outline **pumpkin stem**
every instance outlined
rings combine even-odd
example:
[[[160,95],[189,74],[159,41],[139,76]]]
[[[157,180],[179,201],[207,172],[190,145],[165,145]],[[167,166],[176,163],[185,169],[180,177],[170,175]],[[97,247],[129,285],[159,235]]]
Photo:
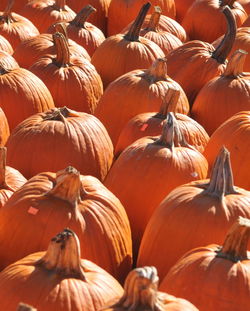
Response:
[[[70,64],[70,53],[68,43],[65,37],[62,33],[58,32],[57,32],[53,34],[53,41],[56,48],[56,58],[54,59],[55,63],[59,68],[64,67],[68,67]]]
[[[12,10],[15,0],[9,0],[7,3],[7,5],[2,15],[1,17],[0,15],[0,22],[9,24],[13,22],[17,22],[16,21],[13,16],[11,10],[12,12]]]
[[[68,43],[68,36],[67,31],[66,24],[62,22],[58,22],[60,23],[56,23],[52,26],[55,28],[55,32],[57,32],[63,34],[65,38],[67,41]]]
[[[66,4],[66,0],[55,0],[55,4],[54,5],[58,11],[61,11],[65,9]]]
[[[57,274],[63,277],[80,279],[86,281],[83,269],[81,265],[81,259],[80,246],[79,239],[73,231],[68,229],[64,229],[61,233],[57,234],[54,238],[51,239],[48,249],[45,254],[36,264],[43,267],[48,270],[53,270]]]
[[[65,169],[57,172],[56,174],[56,178],[55,185],[50,191],[46,193],[47,196],[51,196],[59,198],[68,202],[74,207],[80,202],[81,198],[80,196],[82,191],[83,191],[80,178],[80,172],[75,169],[74,167],[70,166]]]
[[[17,310],[15,311],[36,311],[38,310],[29,305],[22,303],[21,302],[18,306]]]
[[[221,2],[220,6],[223,7],[221,6],[226,6],[226,5],[230,7],[231,8],[232,8],[234,3],[236,0],[221,0]]]
[[[46,114],[43,119],[43,121],[52,120],[66,122],[66,118],[71,117],[78,117],[79,115],[79,113],[73,110],[71,110],[66,107],[59,107],[61,108],[56,108],[52,109],[51,113]]]
[[[7,148],[5,147],[0,147],[0,184],[1,188],[5,188],[6,184],[5,175],[6,177],[6,160]]]
[[[124,288],[124,293],[120,300],[116,304],[112,306],[112,309],[122,309],[131,311],[142,310],[151,310],[157,311],[164,310],[164,305],[160,300],[157,292],[159,279],[156,268],[154,267],[146,267],[141,268],[137,268],[131,271],[128,275],[125,281]]]
[[[230,154],[228,150],[224,147],[220,150],[220,152],[215,161],[212,171],[210,181],[204,193],[206,193],[212,196],[216,196],[222,200],[226,195],[231,194],[235,194],[239,193],[234,189],[233,177],[230,160]]]
[[[224,64],[231,50],[235,40],[237,27],[236,24],[235,19],[229,6],[225,6],[222,10],[223,14],[225,15],[228,26],[228,28],[226,33],[223,39],[219,45],[216,49],[212,54],[212,57],[217,60],[218,63]]]
[[[160,144],[169,148],[172,152],[174,147],[181,147],[179,146],[186,147],[190,147],[192,146],[188,145],[184,138],[184,137],[181,132],[177,121],[175,117],[173,112],[169,112],[162,130],[162,133],[159,139],[154,143],[159,144]]]
[[[144,30],[145,31],[150,32],[148,31],[152,31],[156,32],[158,28],[159,23],[161,14],[162,12],[161,8],[159,6],[155,6],[154,8],[154,12],[152,13],[151,17],[147,26]]]
[[[173,88],[175,87],[170,87],[167,92],[166,97],[161,106],[158,114],[162,119],[166,119],[168,113],[171,112],[175,112],[176,110],[176,109],[180,95],[180,90]]]
[[[156,59],[151,66],[146,72],[144,75],[144,76],[149,82],[154,83],[158,81],[164,81],[168,80],[167,69],[167,60],[164,58],[158,58],[160,59]]]
[[[129,30],[125,36],[124,34],[124,39],[128,40],[129,41],[139,41],[139,34],[143,23],[147,13],[151,5],[149,2],[145,4],[144,4],[141,9],[137,17],[134,22],[131,26]]]
[[[227,235],[223,245],[221,249],[218,252],[217,257],[227,259],[233,262],[235,262],[245,260],[249,260],[247,253],[248,243],[250,232],[250,220],[242,217],[239,217],[238,219],[230,229]]]
[[[243,68],[247,53],[246,51],[242,50],[238,49],[240,50],[235,51],[228,61],[226,69],[224,73],[223,72],[223,76],[233,77],[236,78],[242,74],[243,72]]]
[[[96,10],[93,6],[89,5],[87,5],[80,11],[70,23],[70,24],[80,28],[85,28],[85,23],[90,15],[94,12],[96,12]]]

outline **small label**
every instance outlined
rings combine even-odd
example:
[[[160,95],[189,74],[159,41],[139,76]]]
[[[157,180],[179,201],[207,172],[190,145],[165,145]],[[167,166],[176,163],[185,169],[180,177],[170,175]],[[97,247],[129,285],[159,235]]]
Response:
[[[145,131],[148,126],[149,125],[145,123],[145,125],[144,123],[140,130],[143,131]]]
[[[29,214],[36,215],[39,211],[40,210],[33,207],[29,207],[28,212]]]
[[[198,173],[197,172],[193,172],[192,171],[191,176],[196,178],[197,176],[198,178]]]

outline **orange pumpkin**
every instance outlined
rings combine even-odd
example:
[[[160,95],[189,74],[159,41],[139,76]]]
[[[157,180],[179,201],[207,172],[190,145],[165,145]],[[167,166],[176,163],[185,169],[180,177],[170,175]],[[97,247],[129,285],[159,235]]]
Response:
[[[4,12],[0,12],[0,34],[4,36],[7,39],[14,49],[22,42],[28,39],[36,36],[40,34],[37,28],[33,25],[31,21],[24,17],[16,13],[12,12],[12,7],[14,3],[14,0],[9,0],[6,8]]]
[[[0,51],[0,105],[6,116],[11,130],[26,118],[36,113],[44,111],[54,107],[54,103],[51,94],[43,82],[39,78],[29,71],[20,67],[11,55]]]
[[[250,217],[250,212],[249,208],[250,200],[250,192],[234,186],[228,150],[222,149],[218,156],[213,168],[210,180],[201,180],[182,185],[173,190],[162,202],[153,215],[148,224],[144,234],[140,248],[137,265],[141,266],[151,263],[157,267],[161,280],[180,257],[190,249],[211,243],[222,243],[226,232],[239,216]]]
[[[0,107],[0,147],[3,147],[6,143],[9,137],[10,133],[8,122],[6,117],[2,109]]]
[[[198,1],[194,1],[183,19],[182,24],[191,40],[199,40],[211,43],[212,42],[225,33],[227,29],[227,25],[221,9],[227,4],[230,8],[232,13],[235,19],[237,27],[240,27],[247,18],[247,14],[243,8],[238,1],[232,0],[224,0],[220,1],[210,0],[202,0]]]
[[[191,6],[195,0],[175,0],[176,10],[176,20],[180,23],[181,23],[186,13]]]
[[[6,52],[11,55],[13,54],[13,49],[11,45],[7,39],[5,39],[5,37],[1,35],[0,36],[0,50]]]
[[[214,161],[220,149],[224,146],[228,149],[231,155],[231,160],[234,173],[234,180],[236,185],[245,189],[250,190],[249,163],[250,150],[248,144],[250,132],[249,133],[250,123],[250,111],[244,111],[236,114],[226,121],[214,132],[209,141],[204,151],[204,155],[207,159],[210,166]]]
[[[79,237],[85,258],[95,262],[122,282],[131,268],[132,256],[131,234],[127,216],[123,207],[118,199],[98,180],[91,176],[82,176],[75,168],[69,167],[56,173],[46,172],[33,177],[14,194],[0,211],[0,222],[1,226],[0,249],[7,249],[3,254],[1,250],[0,263],[2,268],[31,253],[46,249],[51,236],[65,227],[70,228],[76,232]],[[8,231],[12,228],[13,235]]]
[[[146,0],[112,0],[109,7],[108,14],[108,34],[109,36],[120,33],[124,27],[130,23],[136,17],[137,13],[142,5],[146,3]],[[169,16],[169,17],[174,19],[176,14],[175,8],[175,4],[174,0],[151,0],[151,4],[154,6],[157,5],[161,7],[163,15]]]
[[[234,41],[236,33],[236,26],[234,17],[229,7],[227,5],[223,10],[228,22],[228,31],[220,45],[215,49],[211,44],[196,40],[185,43],[178,48],[170,52],[166,57],[168,65],[168,70],[170,77],[177,81],[183,88],[191,104],[192,105],[198,92],[211,79],[221,74],[225,71],[225,63]]]
[[[250,12],[250,1],[248,0],[238,0],[238,1],[242,6],[249,16]]]
[[[117,301],[113,302],[112,306],[101,309],[104,311],[124,311],[129,309],[130,311],[145,310],[152,311],[156,310],[161,311],[199,311],[196,307],[186,300],[172,296],[162,292],[158,291],[158,285],[159,279],[156,268],[148,266],[149,267],[144,267],[135,269],[129,273],[125,281],[124,288],[124,293],[122,297]]]
[[[162,104],[158,113],[153,113],[151,112],[139,114],[130,120],[123,128],[116,145],[115,151],[116,157],[126,148],[136,140],[146,136],[156,136],[161,134],[164,123],[167,117],[168,112],[176,112],[176,105],[179,99],[180,91],[173,89],[169,89],[169,91],[167,94],[166,99]],[[208,135],[202,126],[195,121],[189,117],[183,114],[175,113],[175,117],[178,123],[187,143],[195,147],[198,151],[202,153],[209,139]]]
[[[47,251],[32,254],[12,264],[0,273],[0,286],[1,308],[10,311],[15,311],[19,301],[25,301],[34,306],[40,311],[50,311],[54,310],[61,311],[98,311],[111,299],[115,299],[121,295],[123,291],[121,286],[112,276],[92,262],[85,259],[81,259],[81,250],[89,246],[80,244],[79,240],[74,232],[70,229],[66,229],[55,236],[50,242]],[[86,257],[83,250],[82,256]]]
[[[139,36],[140,30],[145,17],[150,7],[150,3],[146,3],[141,9],[137,18],[126,35],[118,34],[106,39],[96,50],[92,57],[92,62],[102,79],[104,87],[122,75],[132,70],[146,68],[151,65],[154,60],[161,57],[164,57],[164,54],[160,47],[148,39]]]
[[[186,143],[180,130],[173,113],[169,113],[168,117],[161,136],[151,137],[146,137],[138,140],[125,149],[114,163],[105,180],[104,184],[120,199],[126,210],[131,224],[132,234],[134,245],[134,254],[136,255],[145,228],[153,212],[167,194],[176,187],[184,183],[194,180],[198,180],[206,177],[208,168],[207,163],[203,155]]]
[[[66,22],[71,20],[75,18],[76,13],[72,10],[66,5],[66,0],[52,0],[50,1],[32,0],[26,4],[23,8],[20,14],[29,19],[38,29],[42,33],[46,33],[47,29],[53,24],[57,22]]]
[[[179,99],[175,111],[184,114],[188,114],[189,110],[189,104],[186,96],[180,85],[170,78],[167,73],[167,64],[165,59],[156,59],[149,69],[131,71],[112,82],[105,91],[98,104],[95,114],[102,122],[107,129],[114,145],[115,145],[123,128],[130,119],[140,113],[157,111],[162,104],[162,103],[166,101],[166,97],[170,89],[174,88],[180,91]]]
[[[56,32],[53,36],[54,43],[56,48],[56,55],[48,55],[41,58],[30,67],[30,71],[32,72],[42,80],[48,88],[52,95],[56,107],[62,107],[66,106],[77,111],[85,112],[94,114],[97,104],[103,93],[102,80],[92,64],[84,58],[71,56],[67,41],[63,34]]]
[[[217,310],[230,311],[234,310],[241,311],[249,310],[250,306],[249,298],[250,292],[250,262],[249,258],[250,254],[247,250],[247,246],[250,233],[250,220],[245,218],[240,217],[237,222],[233,225],[229,231],[222,246],[217,244],[213,244],[193,249],[184,255],[171,269],[160,285],[160,290],[175,295],[188,299],[197,306],[200,310],[205,311]]]
[[[57,171],[70,164],[75,166],[82,174],[89,174],[103,180],[108,172],[113,160],[113,146],[106,130],[102,124],[97,118],[90,114],[77,112],[64,107],[62,108],[55,108],[42,113],[35,114],[21,123],[13,130],[7,143],[8,151],[8,164],[20,170],[23,174],[29,178],[40,172],[49,171]]]

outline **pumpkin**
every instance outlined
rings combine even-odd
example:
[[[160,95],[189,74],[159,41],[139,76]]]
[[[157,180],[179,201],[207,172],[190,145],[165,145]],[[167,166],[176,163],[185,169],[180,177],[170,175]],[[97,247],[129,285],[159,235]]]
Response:
[[[219,150],[224,146],[228,149],[231,155],[232,166],[234,171],[234,180],[236,185],[245,189],[250,190],[249,167],[249,147],[248,143],[249,139],[250,111],[243,111],[236,114],[226,121],[215,131],[211,137],[204,151],[204,155],[208,161],[210,166],[213,162],[217,155]]]
[[[12,7],[14,3],[14,0],[9,0],[6,8],[4,12],[0,12],[0,34],[6,38],[8,40],[14,50],[17,46],[17,45],[24,41],[28,39],[36,36],[40,34],[37,28],[33,25],[31,21],[24,17],[16,13],[12,12]]]
[[[78,12],[85,6],[89,4],[96,8],[96,14],[91,15],[88,21],[92,23],[100,29],[105,33],[106,35],[107,31],[108,10],[111,0],[67,0],[68,5],[76,12]]]
[[[1,35],[0,36],[0,50],[6,52],[11,55],[13,54],[13,50],[11,45],[7,39],[5,39],[5,37]]]
[[[201,180],[182,185],[173,190],[161,203],[150,220],[145,231],[140,248],[137,265],[145,265],[150,262],[157,267],[161,280],[181,256],[191,249],[197,247],[211,243],[222,243],[226,232],[239,216],[250,217],[249,205],[250,203],[250,192],[238,187],[234,186],[228,150],[222,148],[213,167],[210,180]]]
[[[47,29],[53,24],[57,22],[66,22],[71,20],[75,18],[76,13],[72,10],[66,5],[66,0],[52,0],[50,1],[32,0],[26,4],[22,9],[20,14],[29,19],[38,29],[42,33],[46,33]]]
[[[250,73],[244,73],[243,71],[244,61],[246,56],[246,52],[238,49],[231,57],[228,63],[225,71],[222,75],[211,80],[201,89],[196,98],[192,110],[192,117],[203,126],[210,135],[225,121],[238,112],[245,110],[250,110]]]
[[[250,12],[250,1],[248,0],[238,0],[238,1],[242,6],[249,16]]]
[[[8,122],[6,117],[2,109],[0,107],[0,147],[3,147],[6,143],[10,134],[10,132]]]
[[[137,255],[139,244],[146,226],[155,209],[170,191],[179,185],[194,180],[198,180],[206,177],[208,168],[206,159],[196,150],[184,141],[183,135],[173,114],[169,113],[164,127],[161,136],[149,137],[145,137],[138,140],[125,149],[114,163],[104,182],[105,186],[115,194],[120,199],[126,210],[130,221],[134,246],[134,254]]]
[[[1,229],[0,248],[7,250],[0,255],[0,264],[2,268],[31,253],[46,249],[51,236],[65,227],[70,228],[76,232],[82,245],[81,249],[84,250],[85,257],[99,265],[122,282],[131,268],[132,257],[131,234],[128,219],[124,209],[119,200],[98,180],[91,176],[82,176],[74,167],[69,167],[56,173],[48,172],[37,175],[32,178],[16,192],[12,196],[1,210],[0,217]],[[9,233],[10,228],[15,234]]]
[[[90,56],[92,56],[94,52],[100,45],[105,39],[105,37],[101,30],[92,24],[87,21],[90,15],[97,10],[91,5],[87,5],[78,13],[74,19],[66,24],[66,29],[68,37],[73,40],[80,45],[84,47]],[[52,29],[48,31],[53,33]],[[52,28],[54,27],[49,27]]]
[[[56,54],[56,47],[54,43],[53,36],[50,34],[42,34],[40,35],[25,41],[18,46],[14,52],[13,56],[22,67],[29,69],[29,67],[33,65],[38,59],[46,55]],[[68,43],[71,56],[84,57],[87,61],[91,59],[87,51],[81,46],[72,40],[68,39]],[[65,24],[59,23],[55,25],[56,32],[60,32],[64,34],[68,38],[66,33]]]
[[[224,72],[225,70],[225,63],[234,41],[236,33],[236,24],[232,13],[229,7],[225,5],[223,11],[228,23],[228,30],[219,46],[215,49],[211,44],[197,40],[187,42],[178,48],[170,52],[166,57],[168,65],[168,70],[170,77],[178,82],[183,88],[191,104],[192,105],[198,92],[208,81]]]
[[[35,307],[40,311],[58,310],[59,311],[96,311],[103,307],[110,299],[119,297],[123,291],[121,286],[112,276],[92,262],[85,259],[81,259],[81,249],[88,247],[88,245],[80,245],[79,240],[75,233],[70,229],[65,229],[54,237],[50,241],[47,251],[34,253],[12,264],[0,273],[0,293],[2,308],[11,311],[15,311],[19,301],[25,301]],[[86,257],[83,251],[82,256]]]
[[[199,311],[196,307],[186,300],[172,296],[162,292],[158,291],[158,286],[159,278],[155,267],[148,266],[148,267],[137,268],[130,272],[127,277],[125,281],[124,288],[124,293],[118,301],[114,302],[112,306],[101,309],[104,311],[119,311],[128,310],[133,311],[142,310],[155,311],[153,310],[164,311]]]
[[[247,247],[250,231],[250,220],[245,218],[240,217],[231,228],[228,233],[223,244],[212,244],[191,250],[187,253],[173,266],[160,285],[160,290],[188,299],[197,306],[200,310],[205,311],[217,310],[232,311],[230,310],[244,311],[250,308],[249,298],[250,290],[250,277],[249,273],[250,265],[249,254]]]
[[[29,305],[22,303],[21,302],[18,306],[17,311],[36,311],[38,310]]]
[[[166,99],[162,104],[158,113],[157,112],[153,113],[151,112],[139,114],[131,119],[123,128],[116,145],[115,151],[116,157],[126,148],[136,140],[146,136],[156,136],[161,134],[164,123],[167,117],[168,112],[175,112],[180,93],[180,91],[175,89],[170,88],[167,94]],[[175,117],[178,123],[187,143],[195,147],[198,151],[202,153],[209,139],[208,135],[202,126],[192,119],[186,115],[182,114],[175,113]]]
[[[130,119],[140,113],[156,111],[163,103],[169,91],[169,89],[174,88],[180,91],[180,95],[176,107],[175,111],[184,114],[188,114],[189,110],[189,104],[186,96],[180,85],[170,78],[167,73],[167,64],[165,58],[161,58],[154,61],[152,65],[148,69],[131,71],[112,82],[105,91],[98,104],[95,115],[98,117],[107,129],[114,145],[115,145],[123,128]]]
[[[92,62],[101,77],[105,88],[114,80],[127,72],[137,69],[146,68],[151,65],[154,60],[161,57],[164,57],[164,54],[160,47],[153,42],[143,37],[138,36],[144,19],[150,7],[150,3],[146,3],[140,11],[135,21],[126,35],[120,34],[115,35],[108,38],[97,48],[92,57]]]
[[[43,82],[39,78],[29,71],[19,67],[19,66],[12,56],[4,52],[0,51],[0,105],[4,112],[8,120],[9,126],[11,130],[26,118],[36,113],[45,111],[55,106],[51,94]]]
[[[103,93],[102,80],[92,64],[84,58],[71,56],[67,41],[63,34],[56,32],[53,36],[54,43],[57,51],[55,55],[48,55],[41,58],[30,67],[30,71],[32,72],[42,80],[51,92],[56,107],[62,107],[66,106],[72,109],[93,114],[95,111],[97,104]]]
[[[147,2],[144,0],[112,0],[109,7],[108,14],[108,34],[109,36],[120,33],[124,27],[134,20],[141,6]],[[175,19],[176,12],[175,9],[175,0],[151,0],[151,4],[154,6],[157,5],[161,7],[163,15],[165,15],[171,18]]]
[[[176,12],[176,20],[180,23],[181,23],[186,13],[191,6],[194,2],[196,0],[175,0]]]
[[[220,1],[210,0],[201,0],[199,1],[194,1],[183,19],[182,24],[191,40],[199,40],[211,43],[226,32],[227,28],[226,22],[221,9],[227,4],[230,8],[232,13],[235,19],[237,27],[240,27],[247,18],[247,14],[237,0],[224,0]],[[204,22],[205,20],[210,22]]]

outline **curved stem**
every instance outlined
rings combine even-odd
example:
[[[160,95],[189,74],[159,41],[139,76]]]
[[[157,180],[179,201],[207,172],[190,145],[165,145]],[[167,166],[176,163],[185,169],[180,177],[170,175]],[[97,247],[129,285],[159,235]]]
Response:
[[[147,13],[151,5],[149,2],[145,4],[144,4],[141,9],[137,17],[127,33],[123,38],[129,41],[138,41],[139,39],[139,34],[143,23]]]
[[[223,76],[233,77],[237,78],[239,76],[243,73],[243,69],[245,60],[248,53],[246,51],[240,50],[236,50],[230,58],[227,64],[227,66],[225,72],[224,71]]]
[[[55,7],[60,11],[65,9],[66,4],[66,0],[55,0]]]
[[[55,28],[55,32],[57,32],[63,34],[65,38],[67,41],[68,43],[68,36],[67,32],[66,23],[60,22],[58,23],[56,23],[52,26]]]
[[[81,199],[81,192],[83,191],[80,178],[80,173],[74,168],[70,166],[65,169],[58,172],[57,171],[55,185],[50,191],[45,194],[51,196],[52,196],[66,201],[72,205],[75,208],[80,201]]]
[[[76,16],[70,23],[70,24],[80,28],[85,28],[85,23],[90,15],[94,12],[96,12],[96,10],[92,5],[88,5],[84,7]]]
[[[228,26],[228,29],[223,39],[219,45],[216,49],[212,54],[212,57],[216,59],[219,63],[223,64],[228,56],[231,50],[235,40],[237,27],[236,24],[235,19],[233,15],[229,6],[224,6],[226,7],[223,7],[222,11],[226,18]]]
[[[147,27],[143,30],[150,31],[157,31],[158,26],[159,24],[160,18],[162,11],[160,7],[159,6],[155,6],[154,8],[154,12],[152,14]]]
[[[250,233],[250,220],[242,217],[239,217],[235,224],[232,226],[227,235],[224,243],[217,255],[217,257],[222,258],[224,258],[234,262],[245,260],[249,259],[247,255],[248,242]]]
[[[160,59],[156,59],[151,66],[146,72],[146,74],[144,74],[144,77],[151,82],[154,83],[157,81],[167,80],[168,79],[167,70],[167,60],[164,58],[158,58]]]
[[[204,193],[208,194],[212,196],[215,196],[221,199],[226,195],[231,194],[235,194],[239,193],[234,189],[233,181],[233,177],[230,160],[230,154],[227,149],[223,147],[220,152],[215,161],[212,171],[210,181]]]
[[[48,249],[45,254],[36,264],[43,267],[48,270],[53,270],[57,274],[64,278],[68,277],[80,279],[85,281],[86,280],[83,269],[81,265],[81,259],[80,246],[79,239],[73,231],[68,229],[64,229],[64,231],[56,235],[51,241],[49,245]]]
[[[180,95],[180,90],[173,88],[175,87],[170,87],[168,90],[166,97],[161,106],[158,115],[159,115],[164,118],[166,118],[168,113],[171,112],[175,112],[177,107],[178,102]]]
[[[17,311],[36,311],[38,310],[29,305],[22,303],[21,302],[18,306]]]
[[[57,66],[61,68],[62,67],[66,67],[70,65],[70,54],[69,47],[67,41],[65,37],[62,33],[57,32],[53,34],[53,41],[56,48],[56,56],[55,60],[54,60]]]

